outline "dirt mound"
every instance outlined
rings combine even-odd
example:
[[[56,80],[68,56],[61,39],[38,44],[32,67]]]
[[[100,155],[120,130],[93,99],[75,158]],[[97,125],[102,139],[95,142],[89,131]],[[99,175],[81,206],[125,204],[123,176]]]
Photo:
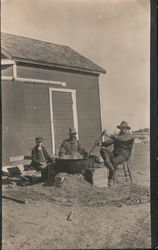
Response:
[[[145,203],[150,201],[150,197],[149,190],[146,188],[141,186],[128,184],[123,184],[114,186],[110,188],[101,188],[93,186],[84,180],[83,176],[81,175],[66,175],[66,176],[65,180],[60,188],[56,189],[55,195],[56,197],[60,197],[67,198],[69,202],[81,204],[86,205],[101,206],[108,205],[112,205],[121,206],[125,204],[127,205],[140,204]]]
[[[83,176],[79,174],[72,175],[70,174],[64,174],[65,177],[63,183],[59,186],[53,185],[49,186],[46,184],[37,184],[32,186],[22,187],[17,188],[13,190],[8,190],[6,195],[13,195],[17,197],[27,199],[31,201],[42,200],[46,200],[50,202],[55,202],[61,205],[65,206],[74,205],[72,204],[87,206],[116,206],[120,207],[124,205],[139,205],[150,201],[150,197],[149,190],[145,187],[140,186],[133,184],[121,184],[108,188],[101,188],[93,186],[86,181],[85,181]]]

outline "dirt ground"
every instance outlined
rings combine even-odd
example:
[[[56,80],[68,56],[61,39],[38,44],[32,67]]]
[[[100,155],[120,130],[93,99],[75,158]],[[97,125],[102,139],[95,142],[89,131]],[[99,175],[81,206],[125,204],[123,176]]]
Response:
[[[23,187],[12,185],[3,185],[3,195],[12,196],[26,200],[26,204],[20,204],[14,201],[3,199],[2,210],[3,208],[3,250],[8,249],[76,249],[98,249],[149,248],[151,243],[150,236],[150,197],[149,188],[150,184],[149,151],[149,144],[135,144],[133,153],[130,162],[130,167],[133,179],[133,185],[118,176],[116,186],[108,188],[101,188],[93,186],[84,180],[82,175],[66,175],[65,179],[61,186],[48,186],[41,183],[30,186]]]

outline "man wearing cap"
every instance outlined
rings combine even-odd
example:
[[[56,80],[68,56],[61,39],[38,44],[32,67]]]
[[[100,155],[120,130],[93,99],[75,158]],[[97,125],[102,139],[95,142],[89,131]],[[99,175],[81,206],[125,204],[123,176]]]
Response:
[[[47,151],[43,145],[44,138],[40,136],[39,136],[35,138],[36,144],[36,145],[32,150],[32,161],[30,165],[36,169],[37,171],[41,171],[41,174],[42,180],[46,180],[48,178],[48,174],[49,168],[54,168],[54,162],[53,158],[50,157]]]
[[[123,162],[128,160],[130,156],[134,141],[134,139],[130,133],[129,135],[128,131],[131,129],[126,121],[122,121],[120,125],[117,126],[118,129],[120,129],[120,131],[118,135],[111,135],[109,140],[106,141],[101,143],[101,146],[104,148],[101,148],[100,153],[102,157],[104,160],[104,164],[109,170],[109,174],[108,185],[110,186],[115,179],[115,174],[117,166]],[[111,145],[113,145],[113,147],[114,147],[112,152],[105,148]]]
[[[69,138],[63,141],[60,147],[59,153],[59,157],[62,158],[74,158],[78,159],[80,158],[87,157],[88,153],[86,152],[84,148],[82,148],[76,136],[77,134],[76,130],[73,128],[69,128]]]

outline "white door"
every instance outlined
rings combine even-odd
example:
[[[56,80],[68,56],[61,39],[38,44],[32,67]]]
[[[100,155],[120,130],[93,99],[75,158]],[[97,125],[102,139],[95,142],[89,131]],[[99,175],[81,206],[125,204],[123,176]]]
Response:
[[[49,89],[50,97],[50,108],[51,122],[52,142],[52,146],[53,154],[59,155],[58,154],[61,143],[64,139],[68,138],[68,134],[69,128],[70,127],[74,126],[78,132],[77,112],[76,103],[76,90],[68,89],[51,88]]]

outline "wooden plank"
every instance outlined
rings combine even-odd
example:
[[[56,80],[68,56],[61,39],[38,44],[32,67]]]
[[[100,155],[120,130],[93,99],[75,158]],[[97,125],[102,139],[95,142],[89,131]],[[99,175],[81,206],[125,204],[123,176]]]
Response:
[[[8,170],[8,168],[12,168],[14,166],[2,166],[2,171],[7,172],[5,173],[9,173]]]
[[[16,165],[12,166],[8,165],[6,166],[2,166],[2,171],[6,172],[10,172],[7,170],[12,169],[14,169],[16,166],[22,173],[25,169],[24,168],[24,164],[17,164],[19,165],[14,166]]]
[[[2,194],[2,198],[8,199],[19,203],[24,204],[26,203],[26,200],[18,199],[19,198],[10,197],[3,195]]]
[[[24,158],[24,160],[32,160],[32,156],[28,155],[25,155]]]
[[[32,156],[26,155],[20,155],[22,156],[17,156],[9,157],[9,161],[12,162],[17,162],[27,160],[32,160]]]
[[[24,155],[20,155],[22,156],[17,156],[9,157],[9,161],[12,162],[20,161],[24,160]]]

